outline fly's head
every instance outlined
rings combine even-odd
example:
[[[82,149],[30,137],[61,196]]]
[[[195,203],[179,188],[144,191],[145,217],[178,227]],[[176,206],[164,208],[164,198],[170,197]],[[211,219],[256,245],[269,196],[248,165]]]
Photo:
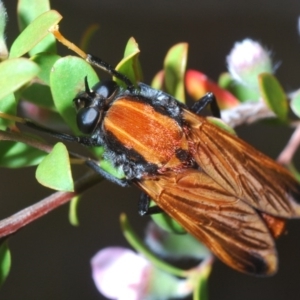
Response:
[[[77,112],[77,125],[80,131],[84,134],[92,135],[98,127],[103,119],[105,112],[114,98],[119,88],[117,84],[112,80],[100,82],[95,85],[91,90],[88,85],[87,79],[85,76],[85,91],[79,93],[73,101]]]

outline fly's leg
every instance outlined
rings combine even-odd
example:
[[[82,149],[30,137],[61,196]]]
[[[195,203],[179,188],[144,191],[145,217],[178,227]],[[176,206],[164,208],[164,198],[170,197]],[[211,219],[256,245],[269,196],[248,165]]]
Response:
[[[76,142],[85,146],[101,146],[95,138],[87,136],[75,136],[68,134],[59,132],[49,128],[40,125],[36,123],[31,120],[19,117],[13,116],[8,115],[4,113],[0,113],[0,117],[14,121],[23,124],[40,132],[42,132],[54,137],[60,140],[70,142]],[[125,179],[119,179],[113,176],[109,173],[104,170],[98,165],[97,161],[82,156],[74,153],[70,153],[71,157],[75,157],[81,159],[84,163],[86,165],[100,175],[106,179],[114,183],[123,187],[129,186],[129,181]]]
[[[157,206],[154,206],[150,207],[150,203],[151,199],[146,193],[142,193],[139,200],[138,205],[138,213],[142,216],[146,215],[150,215],[159,213],[163,212],[161,208]]]
[[[193,104],[190,110],[196,114],[198,114],[209,104],[210,104],[210,108],[213,115],[213,116],[217,118],[221,118],[220,110],[215,97],[213,93],[209,92],[211,93],[208,93]]]

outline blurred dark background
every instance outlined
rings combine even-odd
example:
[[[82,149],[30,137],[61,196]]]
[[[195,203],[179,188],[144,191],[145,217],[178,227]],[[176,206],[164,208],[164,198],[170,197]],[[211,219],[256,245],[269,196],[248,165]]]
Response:
[[[276,74],[287,91],[291,91],[299,87],[300,61],[300,38],[297,28],[300,5],[299,0],[254,0],[250,1],[228,0],[152,0],[148,1],[126,0],[102,0],[68,1],[52,0],[52,8],[58,10],[64,17],[59,28],[73,42],[78,43],[84,30],[93,23],[98,23],[101,28],[92,40],[90,52],[101,57],[114,65],[121,59],[126,42],[132,35],[138,41],[141,51],[141,60],[146,84],[149,83],[155,73],[160,70],[167,50],[176,43],[184,41],[189,43],[189,54],[188,67],[201,70],[214,79],[226,69],[225,58],[235,41],[250,37],[261,42],[274,53],[274,61],[282,63]],[[119,228],[119,214],[126,211],[136,228],[142,228],[148,219],[137,217],[137,200],[140,192],[133,188],[123,189],[106,182],[87,192],[79,206],[80,227],[75,228],[70,225],[67,218],[68,208],[66,204],[22,230],[10,239],[9,243],[12,254],[12,269],[7,281],[0,291],[0,299],[52,299],[103,299],[94,286],[90,273],[89,260],[99,249],[111,245],[127,245]],[[299,277],[300,273],[300,221],[290,221],[288,227],[288,235],[283,236],[277,243],[280,260],[280,267],[277,275],[270,278],[255,278],[239,274],[219,262],[215,263],[209,282],[209,300],[255,299],[259,300],[300,299]],[[36,183],[34,177],[34,168],[19,170],[10,170],[2,169],[0,177],[0,217],[4,218],[52,193]],[[273,128],[262,124],[239,128],[239,135],[262,151],[275,158],[279,153],[291,134],[291,130],[280,127]],[[18,34],[16,15],[16,1],[4,0],[9,16],[7,31],[7,39],[9,46]],[[60,47],[60,53],[67,54],[68,50]]]

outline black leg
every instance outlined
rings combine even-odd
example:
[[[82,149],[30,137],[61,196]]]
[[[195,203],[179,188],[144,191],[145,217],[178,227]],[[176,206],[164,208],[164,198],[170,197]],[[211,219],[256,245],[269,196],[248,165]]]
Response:
[[[195,113],[198,114],[209,104],[213,115],[214,117],[221,118],[220,110],[217,103],[216,99],[213,93],[207,93],[204,97],[200,98],[197,102],[196,101],[190,109]]]
[[[135,87],[128,77],[122,74],[115,70],[112,66],[101,59],[97,57],[90,54],[87,54],[87,56],[86,61],[92,65],[97,67],[105,71],[111,75],[117,78],[122,81],[127,85],[127,89],[131,92],[133,92],[137,89]]]
[[[86,165],[98,174],[100,175],[104,178],[111,182],[123,187],[125,187],[129,186],[129,182],[125,179],[120,179],[113,176],[109,173],[104,170],[98,165],[96,161],[90,159],[86,159],[85,162]]]
[[[59,132],[43,126],[32,121],[28,119],[22,119],[21,123],[29,127],[52,136],[58,139],[63,141],[74,142],[87,146],[100,146],[96,139],[91,138],[93,137],[85,136],[75,136],[68,134]]]
[[[45,133],[54,137],[60,140],[72,142],[79,142],[78,137],[56,131],[46,127],[44,127],[28,119],[23,119],[22,125],[23,124],[38,131]]]
[[[85,146],[100,146],[94,138],[86,136],[79,136],[79,137],[71,135],[64,133],[58,132],[49,128],[39,125],[28,119],[22,119],[21,123],[29,127],[52,136],[60,140],[71,142],[76,142],[81,144]],[[94,160],[71,153],[71,156],[76,157],[82,159],[87,166],[106,179],[114,183],[123,187],[129,186],[129,182],[125,179],[120,179],[116,178],[101,168]]]
[[[142,216],[146,215],[150,215],[159,213],[163,212],[161,208],[157,206],[155,206],[149,207],[151,199],[150,198],[146,193],[142,193],[138,203],[138,213]]]

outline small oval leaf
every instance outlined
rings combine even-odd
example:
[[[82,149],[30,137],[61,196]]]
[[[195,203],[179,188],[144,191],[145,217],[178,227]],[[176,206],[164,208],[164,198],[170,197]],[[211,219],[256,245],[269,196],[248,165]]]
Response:
[[[300,90],[299,90],[293,95],[292,95],[291,99],[290,106],[294,114],[300,118]]]
[[[187,61],[188,45],[187,43],[180,43],[173,46],[168,52],[165,58],[164,63],[165,77],[165,81],[166,91],[180,101],[185,102],[184,85],[184,79]]]
[[[59,23],[62,17],[58,12],[54,10],[49,11],[44,13],[38,17],[24,29],[14,42],[11,47],[10,54],[10,58],[19,57],[23,55],[29,51],[48,35],[51,35],[48,30],[51,27]]]
[[[146,230],[146,234],[145,242],[153,252],[159,255],[164,257],[168,257],[168,259],[178,259],[187,258],[204,259],[212,254],[201,242],[191,235],[186,233],[185,231],[181,234],[176,233],[168,231],[168,232],[158,226],[155,223],[149,222]]]
[[[226,72],[223,73],[219,75],[218,85],[223,89],[227,90],[231,93],[241,102],[258,102],[260,98],[260,93],[259,95],[258,89],[255,89],[251,87],[244,85],[235,80],[231,77],[230,73]]]
[[[113,176],[119,179],[123,179],[125,177],[124,173],[121,168],[115,168],[110,161],[106,160],[101,160],[99,164],[100,167],[107,172]]]
[[[215,95],[218,105],[221,110],[231,108],[235,106],[240,105],[238,99],[231,94],[231,93],[224,89],[220,87],[214,82],[208,78],[205,74],[195,70],[188,70],[186,73],[185,80],[186,88],[188,93],[194,100],[198,100],[206,94],[206,93],[211,92]]]
[[[152,220],[161,228],[168,232],[173,233],[181,234],[186,233],[186,230],[175,220],[165,213],[158,213],[160,214],[155,214],[151,215]]]
[[[50,85],[54,103],[58,111],[65,121],[76,135],[81,134],[77,127],[76,120],[76,112],[73,106],[72,100],[75,98],[78,93],[85,90],[84,81],[84,77],[87,76],[88,82],[90,87],[96,84],[99,80],[97,75],[93,68],[86,62],[82,59],[77,57],[72,56],[68,56],[58,59],[53,67],[52,71],[50,75]]]
[[[7,242],[3,242],[0,247],[0,286],[2,286],[8,275],[10,271],[11,265],[11,256],[10,251],[8,247]]]
[[[267,105],[276,115],[281,121],[286,121],[288,112],[288,104],[286,95],[282,87],[276,77],[271,74],[267,73],[263,73],[259,75],[259,85],[262,96],[264,100]]]
[[[80,196],[74,196],[70,202],[69,207],[69,221],[71,225],[75,226],[79,226],[79,221],[77,212],[78,210],[78,206],[80,198]]]
[[[18,22],[20,31],[22,31],[33,21],[39,16],[45,12],[46,12],[50,10],[50,2],[47,0],[18,0],[17,12],[18,14]]]
[[[234,129],[231,127],[221,119],[220,118],[210,117],[211,116],[207,117],[207,120],[211,123],[219,127],[233,135],[234,135],[238,136],[237,135]]]
[[[32,61],[33,61],[39,66],[41,70],[38,76],[42,81],[48,85],[50,85],[50,75],[54,64],[60,57],[59,55],[47,53],[40,53],[32,57]]]
[[[39,164],[46,155],[46,153],[42,151],[32,147],[20,142],[2,141],[1,140],[0,157],[0,166],[10,168],[18,168],[32,166]]]
[[[128,42],[126,46],[124,54],[124,58],[120,61],[116,68],[116,70],[125,75],[130,79],[132,83],[136,85],[137,82],[142,80],[142,73],[140,64],[138,58],[140,51],[137,43],[133,37],[131,37]],[[124,86],[124,82],[118,79],[114,78],[119,85]]]
[[[0,112],[3,112],[10,115],[16,115],[17,105],[14,94],[12,92],[5,97],[1,99],[0,104]],[[5,130],[9,125],[13,123],[13,121],[4,119],[5,118],[0,118],[0,129]]]
[[[152,80],[151,85],[152,88],[159,90],[163,90],[164,80],[165,76],[164,74],[164,70],[160,70],[154,77]]]
[[[10,59],[5,61],[0,64],[0,87],[1,85],[0,94],[0,99],[1,99],[14,92],[26,83],[33,79],[39,72],[39,67],[33,62],[28,59],[22,58],[17,58],[15,59]]]
[[[50,10],[50,2],[47,0],[19,0],[18,3],[18,8],[17,8],[20,31],[22,31],[31,23],[38,17],[44,13]],[[56,52],[56,41],[54,35],[48,35],[44,38],[32,49],[29,52],[31,56],[37,53],[44,52]]]
[[[62,191],[74,191],[74,185],[72,176],[68,151],[63,143],[59,142],[54,146],[52,151],[45,157],[39,165],[36,171],[36,178],[39,183],[45,186],[55,190]]]
[[[53,101],[51,92],[49,86],[44,85],[37,83],[33,83],[24,90],[22,92],[22,100],[26,100],[39,106],[45,108],[49,109],[54,110],[55,106]]]

